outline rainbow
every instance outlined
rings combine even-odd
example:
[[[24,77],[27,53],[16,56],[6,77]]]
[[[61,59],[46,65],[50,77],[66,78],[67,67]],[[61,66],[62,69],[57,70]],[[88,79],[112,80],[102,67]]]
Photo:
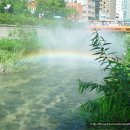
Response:
[[[77,51],[67,50],[43,50],[45,51],[41,51],[37,53],[33,53],[26,55],[26,58],[24,59],[30,59],[34,60],[35,59],[42,59],[40,58],[45,59],[50,59],[54,58],[52,59],[56,58],[54,59],[60,59],[58,60],[63,59],[89,59],[93,58],[94,60],[94,57],[91,53],[86,51],[86,52]]]

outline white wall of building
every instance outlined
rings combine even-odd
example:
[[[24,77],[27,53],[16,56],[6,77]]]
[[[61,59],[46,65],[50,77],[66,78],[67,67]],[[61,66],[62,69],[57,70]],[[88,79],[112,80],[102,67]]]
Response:
[[[118,17],[117,19],[119,20],[123,20],[123,0],[116,0],[116,13]]]
[[[123,0],[123,10],[124,20],[129,20],[130,22],[130,0]]]

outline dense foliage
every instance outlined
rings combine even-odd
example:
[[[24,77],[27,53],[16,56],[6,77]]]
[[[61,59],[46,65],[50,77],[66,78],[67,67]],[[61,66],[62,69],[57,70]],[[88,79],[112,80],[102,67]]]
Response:
[[[46,18],[47,17],[52,17],[56,15],[64,16],[66,11],[66,6],[64,0],[37,0],[37,7],[36,12],[37,14],[40,13],[44,12]]]
[[[114,53],[110,53],[109,50],[109,45],[112,44],[107,42],[96,32],[95,32],[93,37],[91,47],[92,45],[92,50],[96,52],[93,54],[97,56],[96,60],[103,66],[103,70],[108,72],[108,76],[105,77],[103,83],[99,84],[98,83],[90,82],[87,83],[80,80],[79,81],[79,87],[80,93],[82,93],[87,89],[92,90],[90,91],[95,90],[99,93],[103,93],[103,96],[91,101],[89,101],[81,105],[81,112],[83,116],[89,123],[94,122],[92,123],[115,122],[130,122],[130,75],[129,77],[130,71],[130,65],[125,64],[123,60],[116,56],[114,56]]]

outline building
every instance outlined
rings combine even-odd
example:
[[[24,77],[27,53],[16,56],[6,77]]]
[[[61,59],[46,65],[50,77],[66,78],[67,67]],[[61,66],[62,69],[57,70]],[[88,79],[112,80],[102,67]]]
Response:
[[[78,11],[78,14],[80,11],[80,18],[83,20],[88,20],[95,19],[95,2],[91,0],[76,0],[78,1],[74,0],[66,0],[68,6],[69,5],[75,5],[72,3],[76,3],[82,5],[82,14],[80,10],[79,12],[79,9],[74,8]]]
[[[83,19],[83,6],[79,3],[69,2],[65,4],[67,5],[66,6],[71,9],[75,9],[77,12],[77,14],[75,14],[75,13],[70,15],[69,18],[69,19],[74,20],[79,20]]]
[[[117,0],[116,3],[116,19],[120,21],[124,20],[123,19],[123,1],[121,0]]]
[[[87,0],[86,9],[87,19],[90,20],[94,20],[95,18],[95,2],[91,0]]]
[[[115,20],[116,18],[116,0],[100,0],[100,4],[99,19],[102,20]]]
[[[110,0],[109,13],[109,19],[111,20],[115,20],[116,18],[116,0]]]
[[[83,10],[82,15],[83,15],[83,19],[86,19],[87,16],[86,11],[86,6],[87,0],[65,0],[65,2],[70,3],[79,3],[83,6]]]
[[[100,8],[100,0],[91,0],[95,2],[95,19],[99,20],[99,16]]]
[[[123,15],[124,21],[130,21],[130,0],[123,0]]]
[[[83,7],[83,19],[86,20],[87,18],[87,13],[86,8],[87,4],[87,0],[77,0],[77,3],[81,3],[81,4]]]

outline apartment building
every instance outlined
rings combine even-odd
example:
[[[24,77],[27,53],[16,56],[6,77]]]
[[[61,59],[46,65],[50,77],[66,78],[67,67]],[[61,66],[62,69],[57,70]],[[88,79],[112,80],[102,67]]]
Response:
[[[123,0],[116,0],[116,16],[117,20],[121,20],[119,21],[123,20]]]
[[[100,0],[100,4],[99,19],[102,20],[115,20],[116,18],[116,0]]]
[[[123,0],[123,17],[125,21],[130,21],[130,0]]]
[[[95,19],[95,2],[91,0],[87,0],[86,11],[87,16],[88,20],[92,20]]]
[[[95,19],[97,19],[98,21],[99,17],[100,5],[100,0],[91,0],[95,2]]]
[[[75,2],[75,6],[77,4],[78,5],[79,3],[82,7],[82,12],[81,14],[81,10],[78,10],[81,8],[77,9],[75,8],[80,15],[80,18],[83,20],[95,19],[95,2],[91,0],[76,0],[78,1],[74,0],[66,0],[67,4],[66,3],[67,7],[69,5],[74,5]]]
[[[79,3],[70,2],[66,3],[66,6],[71,9],[75,9],[77,12],[77,14],[75,14],[75,13],[70,15],[69,18],[71,20],[79,20],[83,19],[83,6]]]

